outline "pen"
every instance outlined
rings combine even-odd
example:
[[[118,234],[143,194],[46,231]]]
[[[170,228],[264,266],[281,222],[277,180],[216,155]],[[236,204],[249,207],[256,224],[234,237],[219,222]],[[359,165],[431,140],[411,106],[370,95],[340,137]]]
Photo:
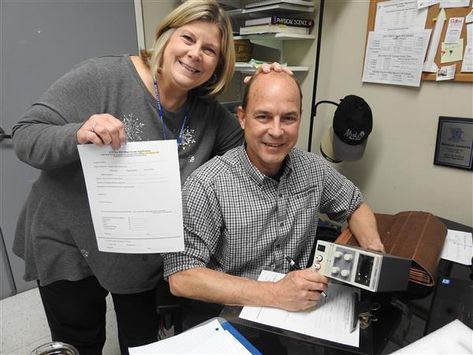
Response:
[[[285,256],[286,259],[289,263],[290,269],[293,270],[301,270],[300,266],[290,257],[289,256]]]
[[[285,256],[285,258],[289,263],[291,271],[292,270],[301,270],[300,266],[290,257],[289,256]],[[327,294],[323,291],[321,291],[320,293],[325,299],[327,296]]]

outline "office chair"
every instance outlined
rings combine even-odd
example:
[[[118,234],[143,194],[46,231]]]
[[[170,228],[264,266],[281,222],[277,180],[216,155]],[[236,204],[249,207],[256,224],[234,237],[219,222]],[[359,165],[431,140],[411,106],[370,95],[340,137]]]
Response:
[[[166,330],[174,329],[174,335],[181,333],[183,329],[182,323],[181,308],[181,298],[174,296],[170,291],[169,284],[162,278],[158,285],[156,294],[157,300],[157,312],[161,317],[161,326]]]

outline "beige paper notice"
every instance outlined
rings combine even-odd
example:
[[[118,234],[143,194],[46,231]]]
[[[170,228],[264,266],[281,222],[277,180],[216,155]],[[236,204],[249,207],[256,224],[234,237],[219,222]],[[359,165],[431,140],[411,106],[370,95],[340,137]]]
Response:
[[[460,39],[458,43],[444,43],[444,41],[441,45],[441,64],[451,62],[458,61],[462,60],[463,56],[463,39]]]

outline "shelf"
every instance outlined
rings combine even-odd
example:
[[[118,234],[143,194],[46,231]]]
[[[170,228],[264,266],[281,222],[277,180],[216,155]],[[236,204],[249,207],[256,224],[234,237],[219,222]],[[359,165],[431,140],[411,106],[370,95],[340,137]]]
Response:
[[[231,17],[237,17],[248,16],[252,14],[276,14],[280,15],[282,13],[314,13],[314,7],[296,6],[291,4],[281,3],[282,4],[277,4],[258,7],[253,8],[228,10],[225,12]]]
[[[316,39],[315,35],[298,34],[276,33],[260,33],[258,34],[254,34],[238,36],[234,36],[235,41],[236,40],[241,39],[246,39],[253,40],[251,39],[264,40],[314,40]]]
[[[253,73],[257,70],[252,66],[254,65],[244,62],[236,62],[235,65],[235,71],[242,73]],[[286,66],[293,72],[305,72],[309,71],[309,67],[303,66]]]

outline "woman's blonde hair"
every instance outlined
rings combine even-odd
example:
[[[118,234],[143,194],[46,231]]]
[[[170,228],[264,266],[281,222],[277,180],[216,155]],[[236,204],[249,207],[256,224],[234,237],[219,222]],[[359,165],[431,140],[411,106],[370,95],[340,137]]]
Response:
[[[162,65],[164,50],[169,40],[175,29],[195,21],[204,21],[218,25],[221,36],[219,59],[215,72],[216,80],[211,80],[200,87],[199,94],[205,97],[212,97],[222,92],[233,76],[235,59],[235,52],[231,24],[227,15],[215,0],[188,0],[175,9],[161,21],[156,32],[155,41],[151,50],[140,50],[140,56],[149,67],[153,76],[160,72]]]

